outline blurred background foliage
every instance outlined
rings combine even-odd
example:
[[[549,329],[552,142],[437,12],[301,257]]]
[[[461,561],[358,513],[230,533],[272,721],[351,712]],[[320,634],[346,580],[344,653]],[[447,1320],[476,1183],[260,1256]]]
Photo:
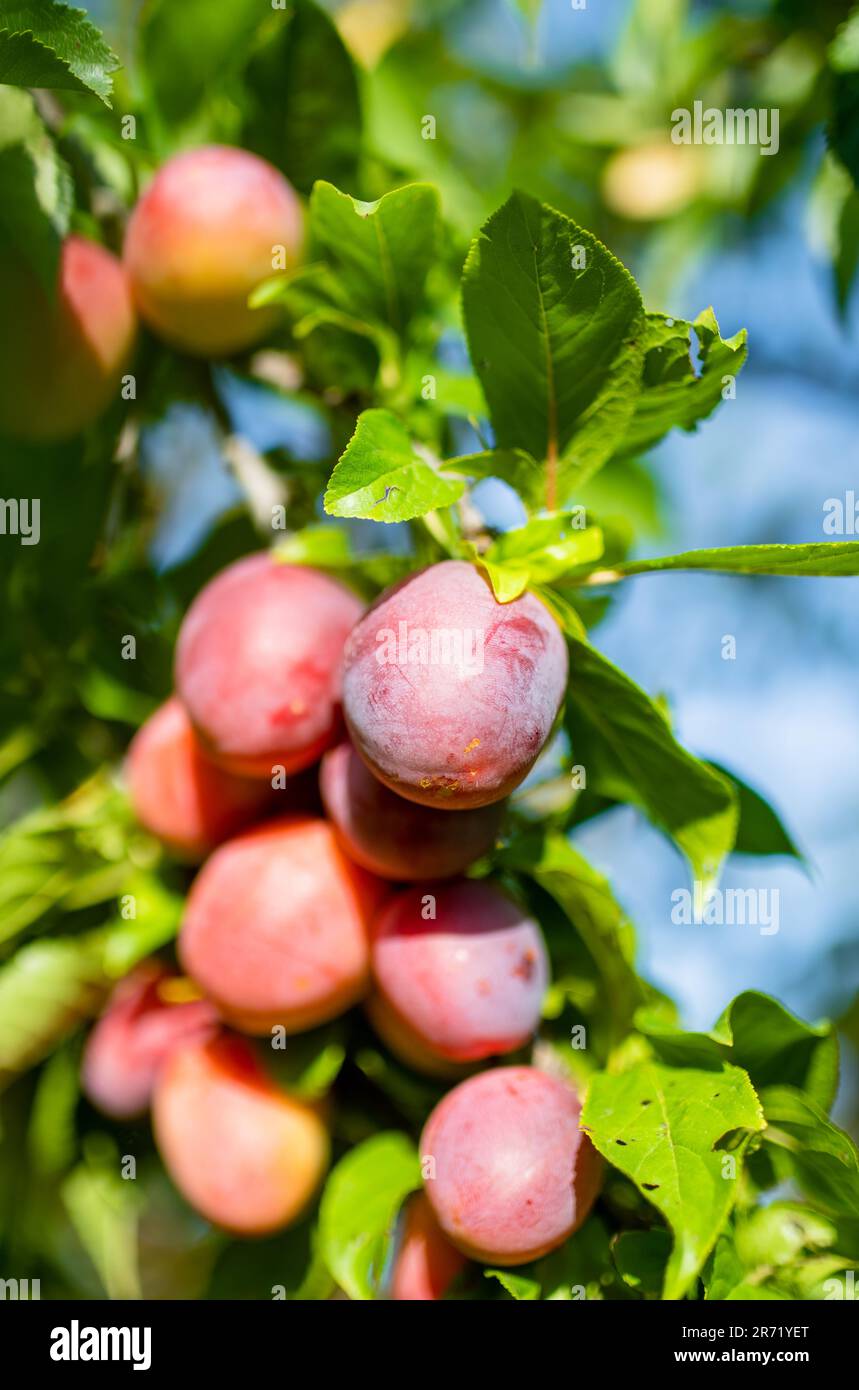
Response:
[[[267,7],[253,0],[95,0],[86,7],[120,59],[110,106],[83,89],[29,93],[0,86],[0,237],[23,241],[48,279],[64,232],[74,227],[120,248],[124,217],[151,172],[174,150],[212,141],[242,144],[272,160],[305,195],[320,177],[365,200],[423,178],[440,189],[445,241],[392,399],[406,399],[428,361],[443,384],[438,408],[451,452],[479,448],[455,292],[469,237],[515,186],[542,198],[595,233],[634,271],[649,307],[693,317],[712,301],[726,337],[747,325],[751,353],[736,396],[699,435],[674,434],[645,459],[615,460],[581,496],[648,554],[697,546],[823,539],[824,502],[855,489],[859,226],[859,11],[837,0],[586,0],[366,0]],[[178,1202],[153,1159],[147,1124],[133,1135],[140,1183],[118,1181],[115,1141],[77,1095],[78,1026],[127,966],[173,937],[187,879],[130,820],[115,771],[132,731],[169,691],[175,631],[190,596],[227,561],[266,542],[271,501],[283,501],[290,531],[321,519],[317,497],[361,410],[385,381],[385,343],[331,316],[296,342],[289,333],[308,311],[298,281],[280,340],[244,363],[211,368],[144,339],[137,367],[139,411],[132,427],[120,402],[86,441],[34,451],[0,439],[0,496],[44,496],[39,547],[0,546],[0,821],[13,827],[0,840],[0,1076],[52,1055],[3,1095],[0,1164],[0,1238],[17,1269],[42,1274],[44,1293],[269,1296],[289,1257],[299,1279],[308,1266],[308,1228],[254,1251],[228,1245]],[[856,775],[858,617],[852,586],[817,581],[655,576],[635,581],[598,610],[600,646],[651,692],[664,692],[683,743],[762,790],[779,808],[803,856],[733,856],[724,884],[780,889],[781,932],[671,926],[666,905],[683,878],[675,852],[627,806],[583,821],[576,842],[611,880],[639,930],[640,969],[676,997],[690,1025],[707,1024],[738,988],[763,987],[805,1016],[838,1015],[856,1045],[859,794]],[[764,157],[755,146],[677,146],[669,139],[673,109],[706,105],[779,109],[779,155]],[[418,1097],[366,1038],[353,1064],[356,1102],[339,1117],[343,1138],[365,1138]],[[354,543],[380,552],[379,585],[411,539],[401,528],[354,524]],[[499,530],[520,519],[516,498],[502,483],[485,481],[474,498]],[[857,1128],[855,1054],[848,1049],[837,1118]],[[117,894],[133,892],[147,909],[125,921]],[[419,434],[434,408],[416,403],[412,425]],[[736,636],[737,660],[721,660],[723,635]],[[136,660],[122,659],[126,636],[136,637]],[[320,1054],[343,1060],[336,1038]]]

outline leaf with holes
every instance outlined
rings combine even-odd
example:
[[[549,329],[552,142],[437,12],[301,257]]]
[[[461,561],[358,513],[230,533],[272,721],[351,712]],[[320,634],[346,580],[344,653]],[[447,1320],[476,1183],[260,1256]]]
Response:
[[[683,1297],[691,1288],[727,1220],[736,1199],[745,1138],[765,1127],[762,1109],[746,1072],[724,1062],[705,1069],[692,1068],[674,1069],[647,1060],[617,1075],[602,1073],[592,1077],[581,1121],[601,1155],[626,1174],[669,1223],[675,1240],[666,1268],[663,1298],[671,1300]],[[741,1138],[729,1152],[715,1147],[739,1130]]]
[[[703,311],[693,323],[653,313],[647,315],[644,336],[644,360],[640,393],[626,432],[616,451],[619,456],[641,453],[651,448],[673,428],[692,430],[715,409],[722,399],[727,378],[734,379],[746,360],[748,338],[744,329],[728,340],[722,338],[714,313],[711,308]],[[701,372],[696,375],[691,356],[691,337],[693,329],[697,338]]]

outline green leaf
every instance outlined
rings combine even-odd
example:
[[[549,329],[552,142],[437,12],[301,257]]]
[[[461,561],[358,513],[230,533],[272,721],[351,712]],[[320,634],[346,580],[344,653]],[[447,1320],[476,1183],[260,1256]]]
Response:
[[[412,184],[390,192],[375,202],[360,202],[322,180],[313,186],[310,209],[312,239],[325,253],[336,274],[340,307],[356,318],[387,326],[402,338],[423,299],[425,279],[436,254],[440,219],[438,193],[427,184]]]
[[[723,765],[708,759],[708,765],[730,782],[737,796],[739,820],[733,853],[757,856],[789,856],[805,864],[805,857],[786,829],[776,811],[764,797]],[[556,612],[564,629],[579,637],[587,636],[580,621],[566,621]],[[546,597],[550,604],[556,604],[559,597],[556,591],[548,591]],[[615,803],[603,798],[603,810]]]
[[[634,414],[616,451],[620,456],[649,450],[674,427],[692,430],[715,409],[721,400],[725,376],[736,377],[747,356],[747,331],[742,330],[729,340],[722,340],[712,308],[702,312],[693,323],[659,314],[647,314],[644,338],[644,361],[640,393],[636,400]],[[701,371],[697,376],[691,358],[691,335],[693,328],[698,341]]]
[[[535,590],[550,610],[564,633],[583,641],[587,641],[587,629],[580,608],[570,600],[569,596],[552,587],[540,587]]]
[[[384,522],[405,521],[449,505],[465,490],[463,481],[441,477],[429,455],[413,442],[404,425],[390,411],[371,408],[360,415],[353,436],[332,472],[324,498],[324,508],[329,515],[361,518]]]
[[[82,705],[96,718],[130,725],[133,729],[139,726],[154,712],[158,702],[150,696],[143,695],[105,671],[92,666],[80,678],[78,689]]]
[[[258,0],[230,0],[229,4],[211,6],[208,0],[184,0],[178,5],[172,0],[149,0],[141,15],[139,41],[144,78],[165,121],[175,123],[185,121],[231,70],[235,70],[246,53],[262,16]]]
[[[517,7],[523,15],[530,25],[535,25],[542,8],[543,0],[515,0]]]
[[[64,801],[36,811],[11,825],[0,836],[0,943],[8,942],[58,908],[68,910],[116,898],[129,879],[131,851],[141,857],[146,851],[138,839],[127,800],[107,774],[96,774]]]
[[[113,924],[81,935],[47,938],[24,945],[0,969],[0,1086],[41,1060],[76,1029],[80,1022],[96,1013],[111,985],[141,959],[173,938],[177,928],[184,902],[159,887],[156,881],[142,878],[127,885],[136,902],[137,918],[117,921]]]
[[[803,1253],[828,1248],[838,1239],[837,1226],[830,1220],[809,1208],[794,1202],[775,1202],[767,1206],[738,1214],[734,1234],[735,1249],[746,1271],[755,1275],[759,1269],[788,1265]]]
[[[31,95],[13,87],[0,88],[0,225],[0,241],[8,242],[29,260],[49,294],[54,294],[61,244],[69,228],[73,199],[73,187],[70,173],[36,114]]]
[[[838,1085],[838,1039],[831,1022],[808,1024],[794,1015],[778,1001],[758,991],[744,991],[730,1003],[709,1033],[687,1032],[654,1013],[642,1009],[636,1016],[636,1027],[647,1036],[662,1060],[673,1065],[706,1065],[713,1061],[727,1061],[745,1069],[757,1089],[784,1084],[806,1091],[814,1101],[826,1109],[832,1104]]]
[[[119,1172],[119,1156],[112,1142],[101,1136],[94,1155],[75,1169],[62,1186],[62,1198],[80,1241],[95,1267],[108,1299],[138,1299],[142,1297],[138,1259],[138,1224],[141,1202],[136,1190],[137,1183],[123,1179]]]
[[[323,179],[338,186],[355,184],[360,152],[362,119],[358,83],[353,61],[332,20],[323,9],[307,0],[297,0],[292,13],[277,26],[272,38],[255,53],[246,73],[246,84],[255,107],[245,131],[247,145],[280,168],[300,192],[309,194],[316,179]],[[259,14],[259,5],[253,0],[253,7]]]
[[[829,143],[851,175],[855,185],[859,187],[859,103],[859,70],[838,72],[834,77],[832,87],[832,114],[828,131]]]
[[[392,330],[381,324],[367,322],[333,305],[323,302],[313,302],[311,296],[311,302],[303,306],[305,311],[293,324],[293,337],[300,342],[321,330],[333,330],[352,340],[365,338],[376,351],[379,371],[373,374],[373,381],[378,374],[384,380],[394,380],[399,372],[397,339]],[[298,302],[288,283],[284,286],[282,300],[289,308],[291,303]]]
[[[516,193],[491,217],[472,244],[463,274],[462,303],[471,357],[488,403],[497,447],[524,450],[540,461],[549,460],[547,505],[564,504],[572,487],[581,484],[608,459],[626,428],[634,407],[642,361],[643,306],[635,281],[602,244],[568,218],[524,194]],[[558,462],[557,496],[552,496],[551,468]]]
[[[612,1042],[619,1042],[628,1031],[636,1009],[645,997],[646,991],[634,968],[635,938],[631,923],[614,897],[608,881],[594,869],[561,833],[534,828],[516,837],[497,854],[501,866],[529,876],[557,902],[576,930],[596,965],[603,983],[605,1015],[610,1019]]]
[[[668,1300],[681,1298],[689,1290],[727,1220],[737,1194],[742,1144],[729,1155],[714,1146],[734,1131],[759,1131],[764,1125],[762,1110],[746,1073],[724,1062],[706,1069],[672,1069],[653,1062],[641,1062],[618,1075],[599,1073],[591,1079],[581,1121],[600,1154],[627,1175],[669,1222],[675,1241],[666,1269],[663,1297]]]
[[[273,559],[285,564],[301,564],[336,569],[349,567],[355,563],[348,534],[342,527],[321,524],[309,526],[276,542],[272,550]]]
[[[541,1287],[538,1281],[512,1273],[506,1270],[492,1269],[486,1269],[483,1277],[496,1279],[513,1299],[517,1301],[534,1301],[539,1299],[541,1295]]]
[[[711,761],[710,765],[723,776],[729,779],[737,794],[739,810],[739,821],[734,852],[761,856],[776,855],[790,856],[804,862],[804,856],[788,833],[775,810],[761,795],[722,765]]]
[[[121,65],[85,12],[54,0],[12,0],[0,9],[0,83],[23,87],[52,88],[96,93],[108,106],[112,88],[112,73]]]
[[[703,1273],[706,1297],[710,1300],[736,1300],[750,1298],[822,1298],[827,1291],[815,1288],[826,1276],[855,1266],[856,1241],[835,1222],[808,1207],[795,1202],[774,1202],[769,1205],[736,1212],[733,1230],[728,1230],[721,1236]]]
[[[801,1020],[776,1000],[758,991],[744,991],[731,1003],[715,1025],[714,1035],[731,1041],[733,1061],[748,1071],[755,1086],[759,1089],[778,1083],[802,1088],[818,1105],[828,1108],[834,1100],[838,1085],[838,1038],[833,1026],[827,1019],[814,1025]]]
[[[859,254],[859,207],[855,195],[859,182],[859,127],[856,122],[859,111],[859,11],[854,7],[844,24],[838,29],[828,51],[829,64],[832,71],[832,113],[827,135],[831,148],[838,157],[837,168],[839,172],[845,169],[849,172],[853,196],[845,195],[838,230],[838,252],[835,269],[839,306],[844,313]]]
[[[224,1244],[212,1281],[206,1292],[206,1298],[216,1300],[270,1300],[278,1295],[288,1300],[317,1301],[328,1300],[337,1289],[320,1257],[316,1233],[310,1221],[302,1219],[296,1224],[261,1239],[233,1241]]]
[[[406,374],[409,393],[414,400],[420,399],[428,409],[437,411],[444,416],[452,416],[465,419],[478,420],[485,408],[482,390],[477,379],[471,371],[454,371],[440,364],[437,354],[425,346],[418,345],[409,353],[406,365]],[[426,395],[427,377],[431,377],[435,389]]]
[[[603,1288],[612,1282],[613,1267],[611,1259],[608,1232],[599,1217],[592,1215],[581,1229],[550,1254],[538,1260],[519,1267],[515,1271],[490,1269],[484,1271],[485,1277],[497,1279],[509,1295],[518,1301],[577,1301],[583,1298],[590,1300],[603,1298]]]
[[[290,1297],[295,1301],[328,1301],[336,1291],[336,1286],[318,1248],[318,1237],[314,1236],[311,1253],[311,1259],[300,1285]]]
[[[474,557],[488,572],[496,598],[503,603],[513,600],[532,584],[548,583],[571,568],[597,560],[603,552],[602,530],[595,526],[581,526],[577,524],[584,512],[574,513],[560,513],[536,518],[523,527],[504,533],[483,553]]]
[[[348,531],[337,525],[323,523],[310,525],[276,542],[271,551],[272,557],[281,563],[314,566],[336,572],[349,584],[363,594],[368,592],[374,595],[412,571],[413,563],[409,556],[377,551],[357,553],[353,552]],[[2,748],[0,748],[0,768],[2,765]]]
[[[859,194],[851,183],[850,190],[843,199],[837,218],[834,238],[833,277],[836,302],[842,318],[846,314],[859,261]]]
[[[823,1211],[859,1219],[859,1151],[850,1136],[831,1122],[824,1111],[810,1096],[788,1086],[770,1086],[760,1094],[768,1126],[763,1136],[766,1143],[778,1149],[802,1189]]]
[[[688,859],[695,879],[709,887],[718,876],[723,861],[734,845],[737,825],[737,796],[729,782],[678,744],[659,706],[589,643],[568,634],[571,652],[568,722],[574,760],[585,764],[589,791],[639,806],[657,826],[669,834]]]
[[[288,1038],[284,1051],[273,1049],[269,1061],[269,1068],[280,1086],[292,1093],[311,1100],[318,1099],[329,1091],[341,1069],[346,1055],[343,1027],[337,1022]]]
[[[829,63],[834,72],[842,72],[859,71],[859,8],[854,7],[848,17],[838,28],[828,50]]]
[[[330,1175],[321,1200],[319,1223],[320,1251],[333,1278],[353,1300],[366,1301],[377,1297],[397,1214],[405,1197],[420,1186],[420,1163],[414,1145],[401,1133],[384,1133],[376,1136],[355,1147],[342,1158]]]
[[[473,454],[455,457],[445,461],[441,466],[443,470],[457,473],[471,479],[498,478],[510,485],[526,505],[533,506],[541,504],[545,487],[544,470],[531,455],[522,450],[492,449]]]
[[[755,1286],[748,1283],[742,1283],[725,1296],[727,1301],[790,1301],[790,1295],[781,1293],[774,1289],[763,1286]]]
[[[80,1096],[80,1072],[81,1054],[80,1039],[76,1038],[61,1047],[48,1058],[39,1076],[32,1107],[27,1138],[28,1152],[35,1171],[42,1175],[59,1174],[70,1166],[76,1154],[75,1113]]]
[[[549,1301],[579,1301],[583,1296],[589,1300],[601,1299],[604,1288],[611,1285],[613,1270],[608,1231],[600,1218],[592,1214],[581,1229],[577,1231],[561,1246],[528,1267],[541,1287],[543,1299]]]
[[[622,563],[614,567],[606,578],[622,577],[666,570],[706,570],[715,572],[752,575],[853,577],[859,574],[859,541],[794,544],[751,545],[709,549],[687,552],[676,555]]]
[[[729,1298],[732,1292],[743,1285],[746,1271],[737,1253],[734,1241],[733,1231],[729,1229],[720,1235],[712,1252],[702,1272],[702,1279],[706,1298],[711,1301],[722,1301]]]
[[[0,968],[0,1086],[41,1059],[76,1028],[80,1021],[94,1014],[100,1006],[108,986],[98,942],[91,937],[51,939],[32,943],[22,948]]]
[[[649,1231],[630,1230],[621,1232],[611,1244],[614,1261],[624,1283],[647,1299],[659,1299],[664,1283],[667,1264],[670,1257],[672,1242],[669,1232],[657,1228]]]

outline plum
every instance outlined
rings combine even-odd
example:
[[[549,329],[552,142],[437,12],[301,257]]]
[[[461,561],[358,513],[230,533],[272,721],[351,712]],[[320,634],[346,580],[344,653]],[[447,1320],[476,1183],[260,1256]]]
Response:
[[[351,862],[343,853],[328,822],[313,817],[289,816],[261,824],[221,846],[204,864],[190,890],[178,946],[183,967],[229,1022],[243,1031],[262,1034],[280,1025],[288,1032],[300,1032],[339,1015],[363,997],[369,984],[369,925],[387,891],[387,885]]]
[[[510,898],[486,881],[461,879],[432,886],[416,886],[396,895],[381,912],[372,930],[371,965],[375,989],[367,1008],[375,1027],[395,1052],[420,1069],[446,1074],[437,1063],[470,1063],[514,1050],[527,1042],[537,1027],[548,978],[547,954],[540,929]],[[430,892],[435,905],[435,919],[425,920],[425,903]]]
[[[261,816],[275,801],[271,786],[259,780],[239,777],[216,765],[203,751],[181,702],[172,696],[146,721],[131,742],[126,765],[126,776],[131,804],[140,823],[179,856],[193,861],[202,858],[223,840]]]
[[[564,1242],[585,1221],[599,1188],[601,1162],[588,1138],[579,1127],[580,1101],[568,1083],[531,1067],[498,1067],[468,1078],[446,1094],[427,1120],[420,1143],[426,1193],[443,1233],[463,1253],[479,1262],[510,1266],[536,1259]]]
[[[523,780],[549,737],[565,691],[568,666],[566,645],[557,623],[542,602],[530,592],[505,605],[496,600],[487,578],[468,562],[444,561],[407,578],[381,597],[355,627],[346,645],[342,702],[352,742],[372,772],[393,791],[412,801],[449,810],[479,807],[502,799]]]
[[[324,754],[320,771],[320,789],[327,814],[335,826],[341,846],[354,861],[382,877],[394,880],[443,879],[459,873],[491,849],[499,830],[503,814],[502,802],[453,815],[409,802],[389,790],[369,770],[348,742]]]
[[[129,1119],[147,1111],[158,1072],[176,1049],[210,1036],[217,1025],[217,1013],[210,1002],[200,999],[170,1003],[170,991],[182,993],[181,984],[159,961],[147,961],[138,966],[116,986],[102,1015],[90,1033],[82,1060],[82,1089],[96,1107],[115,1118]]]
[[[250,309],[247,299],[256,286],[279,270],[290,270],[300,258],[303,233],[301,208],[295,190],[273,165],[244,150],[221,146],[209,146],[177,154],[161,168],[137,204],[127,228],[123,255],[141,316],[165,341],[188,353],[210,357],[234,353],[249,346],[267,334],[278,321],[277,309]]]
[[[315,569],[278,563],[268,552],[250,555],[226,568],[201,590],[187,612],[179,634],[176,653],[176,689],[207,752],[222,766],[240,775],[270,778],[277,767],[290,775],[312,764],[337,738],[341,725],[339,706],[343,645],[363,607],[352,591]]]
[[[0,341],[0,431],[25,442],[48,443],[69,438],[95,421],[118,395],[121,375],[131,356],[138,322],[123,265],[104,247],[73,234],[63,241],[54,293],[50,295],[29,265],[16,252],[0,248],[0,303],[4,312]]]
[[[390,1286],[390,1296],[395,1301],[436,1301],[442,1299],[453,1282],[466,1266],[466,1259],[444,1236],[436,1220],[429,1202],[423,1193],[417,1193],[407,1202],[402,1219],[402,1232],[394,1263]]]
[[[153,1101],[153,1122],[156,1141],[167,1171],[182,1194],[206,1219],[238,1235],[261,1235],[284,1228],[300,1215],[317,1189],[329,1161],[329,1140],[325,1124],[316,1109],[279,1090],[265,1072],[251,1043],[225,1032],[212,1039],[174,1053],[157,1079]]]

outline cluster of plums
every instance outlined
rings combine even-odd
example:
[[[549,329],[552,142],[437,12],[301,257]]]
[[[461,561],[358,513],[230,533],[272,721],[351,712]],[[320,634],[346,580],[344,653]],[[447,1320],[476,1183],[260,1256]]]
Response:
[[[129,218],[121,260],[99,244],[75,233],[66,238],[61,248],[56,282],[49,290],[29,262],[16,250],[0,246],[0,303],[3,309],[3,332],[0,336],[0,433],[29,442],[44,443],[70,438],[92,423],[118,395],[123,374],[130,365],[139,318],[158,336],[179,351],[208,358],[233,354],[251,346],[272,330],[277,310],[249,308],[248,295],[265,279],[294,267],[302,253],[303,219],[300,202],[293,188],[273,166],[242,149],[214,146],[185,152],[166,162],[149,185]]]
[[[529,1066],[478,1067],[523,1047],[534,1035],[549,974],[539,926],[490,879],[462,876],[496,842],[506,794],[523,779],[549,735],[566,684],[566,646],[551,616],[533,595],[501,606],[480,571],[463,561],[443,561],[397,584],[365,612],[353,592],[326,574],[260,552],[231,565],[204,588],[186,613],[176,646],[175,693],[138,732],[129,751],[125,775],[136,816],[178,856],[202,863],[190,888],[178,942],[182,977],[151,960],[122,982],[91,1035],[84,1061],[84,1087],[95,1104],[121,1118],[151,1106],[156,1140],[168,1171],[190,1202],[213,1222],[242,1235],[278,1230],[306,1208],[329,1161],[324,1109],[288,1094],[273,1081],[249,1035],[284,1041],[362,1004],[373,1027],[396,1057],[425,1074],[457,1082],[430,1115],[421,1143],[426,1192],[408,1206],[391,1288],[394,1298],[438,1298],[466,1258],[516,1265],[554,1248],[582,1221],[596,1192],[597,1158],[578,1126],[579,1102],[569,1084]],[[381,637],[392,630],[430,631],[455,617],[484,634],[481,667],[377,660]]]
[[[138,820],[179,858],[201,865],[190,888],[177,947],[182,973],[148,960],[121,982],[87,1041],[82,1077],[90,1100],[119,1119],[151,1110],[156,1142],[177,1188],[209,1220],[242,1236],[282,1229],[306,1208],[326,1171],[330,1151],[325,1109],[289,1094],[272,1080],[254,1036],[280,1042],[360,1005],[390,1051],[420,1072],[457,1082],[432,1112],[420,1141],[425,1191],[408,1205],[390,1292],[397,1298],[439,1298],[467,1258],[515,1266],[553,1249],[581,1223],[594,1197],[598,1160],[578,1124],[579,1102],[571,1086],[530,1066],[479,1067],[522,1048],[534,1035],[549,973],[539,926],[489,879],[463,876],[496,842],[506,797],[527,775],[552,730],[567,682],[567,647],[548,609],[530,593],[501,606],[480,570],[460,560],[439,563],[400,582],[365,612],[355,593],[327,574],[261,553],[232,564],[201,591],[184,618],[176,649],[174,694],[137,733],[127,757],[126,782]],[[75,432],[104,409],[132,346],[136,313],[179,350],[210,356],[242,350],[268,331],[268,317],[248,309],[248,293],[272,271],[276,247],[297,258],[303,233],[298,199],[277,170],[243,151],[216,148],[179,155],[158,173],[130,217],[122,265],[101,248],[73,236],[62,249],[59,292],[53,301],[7,259],[0,263],[0,293],[24,328],[4,333],[0,356],[0,431],[43,440]],[[452,632],[479,636],[479,661],[464,659],[464,644],[446,653],[409,637]]]

